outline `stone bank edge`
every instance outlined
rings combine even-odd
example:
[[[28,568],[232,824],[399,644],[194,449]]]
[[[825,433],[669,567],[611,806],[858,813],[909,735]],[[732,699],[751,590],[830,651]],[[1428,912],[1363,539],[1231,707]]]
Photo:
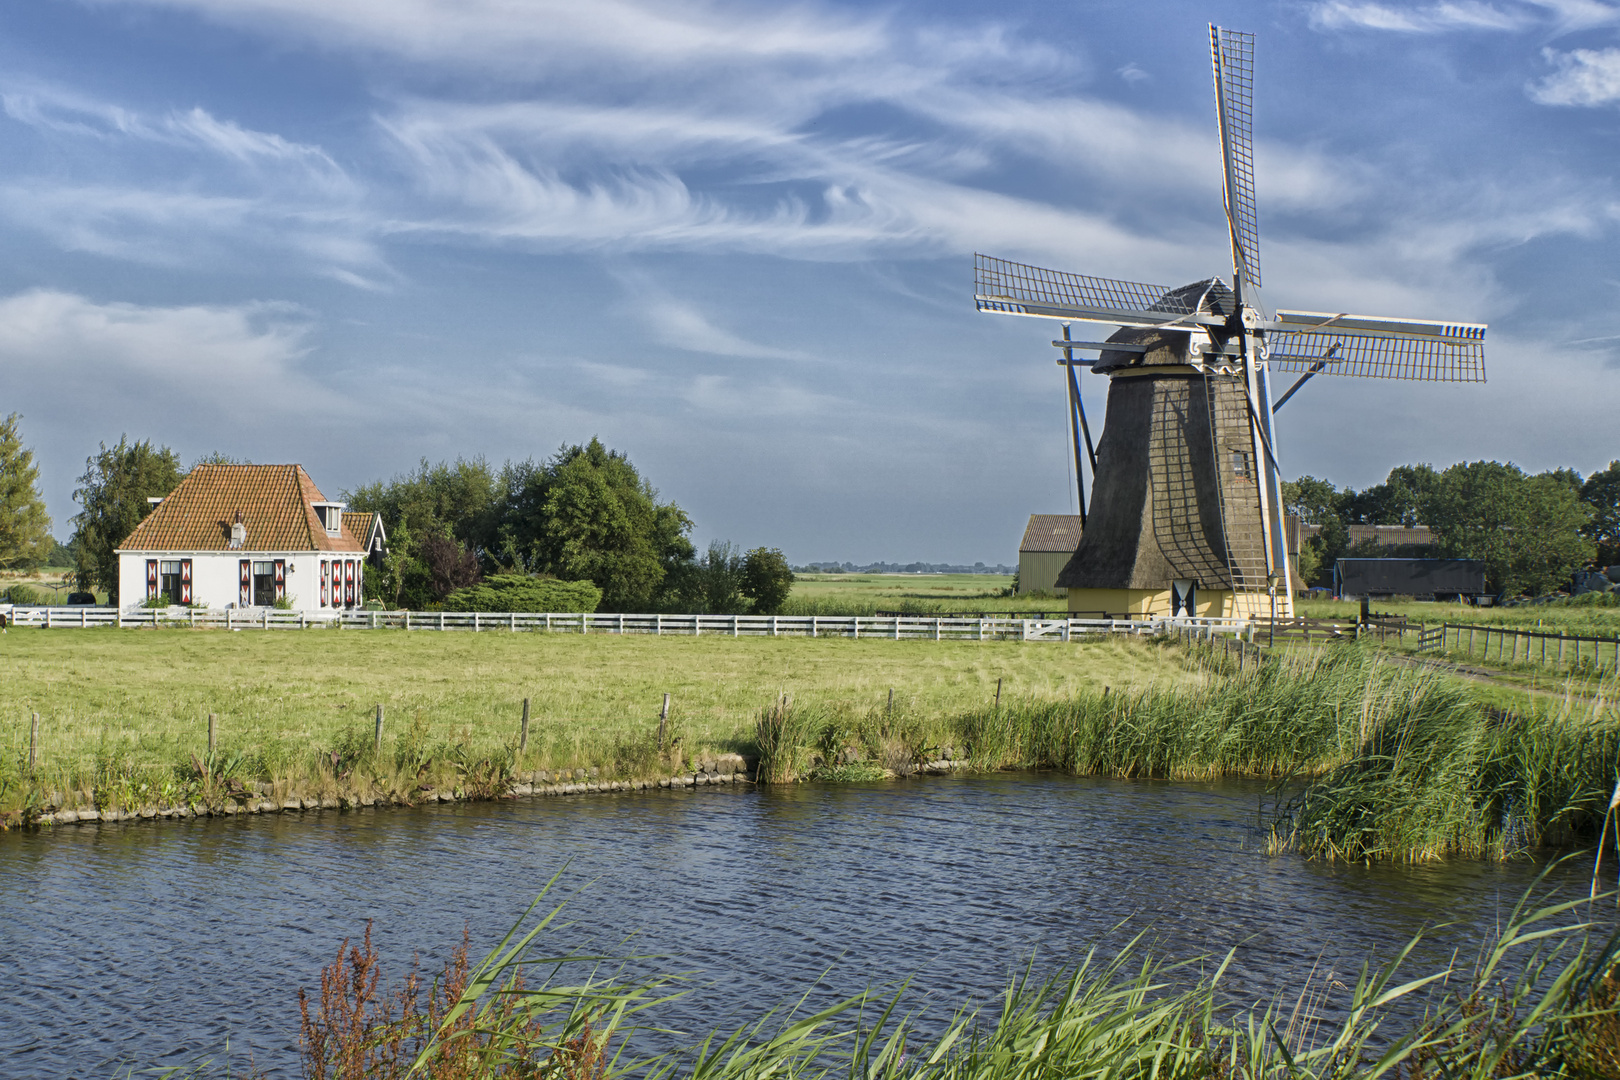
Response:
[[[728,754],[697,762],[695,770],[652,779],[601,780],[597,769],[517,771],[502,793],[479,796],[459,787],[451,789],[422,788],[406,793],[272,797],[273,784],[258,781],[245,795],[227,797],[213,803],[190,803],[171,806],[149,805],[134,809],[105,809],[55,810],[33,816],[22,823],[35,826],[175,820],[198,818],[418,806],[436,803],[495,801],[506,799],[654,791],[756,783],[754,767],[740,755]],[[967,761],[940,758],[901,771],[885,770],[889,776],[899,778],[920,774],[939,775],[966,768]]]

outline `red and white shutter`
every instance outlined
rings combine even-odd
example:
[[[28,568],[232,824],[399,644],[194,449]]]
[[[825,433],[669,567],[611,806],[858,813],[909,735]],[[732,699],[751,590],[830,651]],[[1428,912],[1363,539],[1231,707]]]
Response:
[[[328,560],[320,560],[320,607],[328,607],[329,601],[330,575],[330,564]]]
[[[146,594],[148,598],[155,597],[158,593],[158,568],[159,564],[157,560],[146,560]]]
[[[274,560],[274,594],[277,601],[285,599],[285,560]]]
[[[192,601],[192,559],[183,559],[180,564],[181,571],[180,576],[180,604],[189,605]]]
[[[344,598],[345,606],[353,607],[355,598],[354,593],[355,577],[353,560],[345,560],[344,564],[345,570],[345,579]]]
[[[252,565],[250,559],[241,559],[239,563],[239,606],[244,607],[252,606]]]

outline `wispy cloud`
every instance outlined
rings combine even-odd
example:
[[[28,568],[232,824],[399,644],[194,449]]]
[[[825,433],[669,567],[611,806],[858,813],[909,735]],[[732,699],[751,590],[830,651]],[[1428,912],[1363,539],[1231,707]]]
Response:
[[[804,352],[756,343],[719,326],[696,307],[667,297],[647,301],[643,298],[638,305],[654,339],[661,343],[681,350],[719,356],[773,360],[802,360],[811,358]]]
[[[1579,49],[1562,53],[1549,48],[1543,51],[1543,57],[1557,70],[1526,88],[1531,99],[1541,104],[1559,106],[1600,106],[1620,102],[1620,48],[1596,50]]]
[[[808,57],[820,62],[861,57],[883,48],[886,20],[881,16],[856,16],[800,4],[780,6],[767,13],[723,3],[658,4],[619,0],[598,0],[585,5],[568,0],[358,0],[344,4],[318,0],[102,0],[106,3],[188,10],[227,24],[252,26],[282,36],[293,35],[426,61],[474,64],[481,70],[531,71],[576,66],[586,55],[612,54],[627,64],[680,65],[744,59],[782,63]]]
[[[1533,21],[1522,9],[1506,9],[1494,5],[1466,0],[1423,5],[1399,6],[1376,3],[1360,3],[1347,0],[1330,0],[1310,6],[1310,22],[1313,27],[1324,30],[1361,29],[1427,34],[1461,30],[1511,31],[1521,29]]]
[[[33,85],[0,91],[0,103],[10,118],[45,130],[101,140],[130,139],[207,152],[243,164],[274,164],[280,167],[296,166],[326,183],[347,183],[345,171],[321,148],[288,140],[279,135],[244,128],[233,121],[221,120],[199,106],[154,117],[53,86]]]

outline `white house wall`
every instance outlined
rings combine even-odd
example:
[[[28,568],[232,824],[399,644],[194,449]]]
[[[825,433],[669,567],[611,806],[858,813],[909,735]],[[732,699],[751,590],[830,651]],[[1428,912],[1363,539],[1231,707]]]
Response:
[[[334,610],[332,604],[323,608],[320,602],[320,561],[357,560],[355,608],[361,606],[365,553],[309,553],[226,551],[186,552],[164,551],[160,552],[120,552],[119,557],[119,596],[125,610],[140,608],[146,599],[146,562],[151,559],[162,561],[192,560],[192,601],[210,608],[239,607],[239,560],[263,561],[286,560],[284,591],[294,610],[313,612]]]

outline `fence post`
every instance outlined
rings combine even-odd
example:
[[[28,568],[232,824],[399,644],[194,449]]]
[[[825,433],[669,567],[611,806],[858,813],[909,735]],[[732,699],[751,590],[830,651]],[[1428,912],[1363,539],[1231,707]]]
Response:
[[[886,711],[886,718],[892,718],[894,694],[894,689],[890,686],[888,693]]]
[[[374,752],[380,752],[384,719],[384,707],[381,702],[376,705],[375,721],[374,744]]]
[[[213,713],[209,713],[207,717],[207,738],[208,754],[211,759],[215,753],[217,729],[217,716]]]
[[[35,771],[37,762],[37,749],[39,722],[39,714],[35,711],[31,716],[28,761],[28,770],[31,775]]]
[[[660,751],[664,750],[666,726],[670,706],[671,694],[666,691],[663,695],[663,702],[660,714],[658,744]]]
[[[998,677],[995,699],[995,707],[998,711],[1001,694],[1003,679]]]
[[[519,754],[525,752],[528,740],[530,717],[530,698],[523,698],[519,746]]]

